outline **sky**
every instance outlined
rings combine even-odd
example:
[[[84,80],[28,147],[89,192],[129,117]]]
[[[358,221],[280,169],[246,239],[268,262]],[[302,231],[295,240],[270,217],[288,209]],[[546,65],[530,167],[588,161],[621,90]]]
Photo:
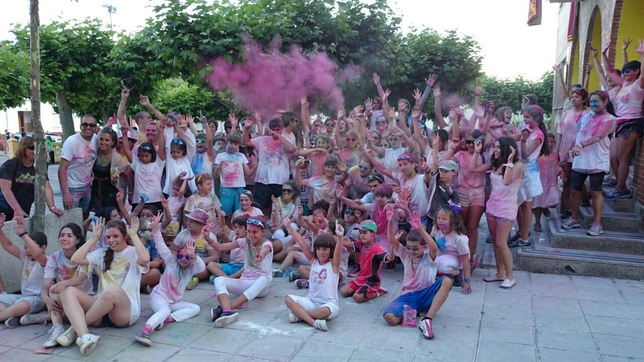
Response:
[[[559,4],[551,4],[547,0],[543,0],[542,25],[527,27],[528,0],[388,0],[391,8],[403,19],[402,23],[403,31],[408,31],[411,27],[422,28],[428,27],[439,31],[456,30],[461,34],[470,35],[481,45],[483,60],[482,67],[486,74],[502,78],[513,78],[520,75],[535,81],[545,72],[550,70],[555,61],[557,22]],[[108,11],[104,4],[110,4],[116,8],[116,13],[112,15],[112,22],[117,30],[134,31],[145,25],[145,19],[153,15],[151,5],[161,0],[40,0],[41,25],[56,20],[82,19],[86,17],[98,17],[107,24],[111,20]],[[29,0],[5,0],[0,15],[0,39],[11,39],[10,31],[12,23],[27,23],[29,19]]]

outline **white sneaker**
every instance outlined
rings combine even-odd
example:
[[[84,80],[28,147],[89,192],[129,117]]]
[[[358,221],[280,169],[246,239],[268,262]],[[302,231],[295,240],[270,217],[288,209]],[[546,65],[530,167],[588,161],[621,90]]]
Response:
[[[603,228],[601,224],[598,225],[598,224],[593,223],[587,233],[592,236],[597,236],[603,233]]]
[[[49,339],[43,344],[43,347],[48,348],[53,347],[59,344],[57,341],[57,338],[62,335],[65,331],[65,330],[62,324],[55,324],[49,331],[50,335]]]
[[[20,320],[20,324],[22,325],[41,324],[46,325],[47,323],[47,319],[49,315],[49,311],[43,311],[43,312],[32,314],[27,314],[21,317]]]
[[[325,319],[318,319],[314,321],[313,327],[316,329],[324,331],[328,331],[328,327]]]
[[[296,323],[302,320],[301,319],[293,313],[291,312],[289,312],[288,319],[290,323]]]
[[[94,350],[97,345],[98,341],[100,337],[92,334],[88,333],[79,338],[75,341],[80,348],[80,353],[85,356],[87,356]]]
[[[78,337],[76,332],[74,331],[73,327],[69,327],[67,330],[56,339],[59,344],[64,347],[68,347],[76,341]]]
[[[510,279],[506,279],[501,283],[500,287],[506,289],[512,288],[516,283],[515,279],[509,280]]]

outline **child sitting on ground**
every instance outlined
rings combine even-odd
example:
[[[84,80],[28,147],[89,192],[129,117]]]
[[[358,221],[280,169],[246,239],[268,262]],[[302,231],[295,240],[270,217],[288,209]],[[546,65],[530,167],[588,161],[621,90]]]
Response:
[[[47,257],[45,253],[47,246],[47,238],[45,234],[41,232],[34,232],[30,234],[26,233],[22,217],[15,220],[18,222],[14,229],[19,237],[25,242],[28,240],[35,242],[42,252],[40,255],[33,255],[29,250],[18,247],[11,242],[2,230],[5,220],[5,213],[0,213],[0,243],[7,252],[18,259],[20,259],[23,264],[21,275],[21,294],[0,294],[0,322],[4,322],[8,328],[15,328],[21,324],[22,317],[31,314],[38,313],[44,310],[46,306],[41,296],[41,288],[44,277],[44,268],[47,262]]]
[[[176,237],[171,248],[174,252],[178,252],[181,248],[185,247],[187,241],[194,241],[197,255],[202,258],[206,265],[212,261],[219,261],[219,253],[217,249],[213,248],[212,243],[216,243],[216,238],[211,232],[208,223],[208,215],[204,210],[197,208],[187,216],[187,228],[181,231]],[[194,289],[198,284],[200,280],[207,280],[210,274],[208,270],[203,270],[195,274],[186,288],[190,290]]]
[[[197,316],[200,311],[199,305],[181,300],[187,285],[191,282],[193,275],[203,271],[205,267],[203,260],[195,252],[195,241],[187,240],[184,247],[180,248],[175,256],[165,244],[159,229],[159,223],[163,214],[159,213],[151,223],[151,232],[155,245],[165,264],[165,271],[158,285],[154,287],[150,297],[150,307],[154,313],[146,322],[144,326],[135,336],[135,340],[146,346],[151,346],[150,334],[153,329],[160,330],[168,323],[182,321]]]
[[[460,217],[450,206],[443,205],[438,208],[435,225],[432,231],[432,236],[439,247],[439,255],[436,259],[438,273],[447,275],[454,276],[456,280],[454,284],[462,287],[465,294],[471,294],[470,278],[469,247],[469,240],[467,236],[467,231]]]
[[[339,311],[338,287],[339,279],[339,271],[344,238],[344,230],[336,219],[335,230],[335,237],[327,233],[317,236],[314,242],[315,255],[309,250],[303,249],[311,265],[311,271],[309,279],[310,290],[307,298],[294,295],[285,296],[285,302],[289,310],[289,322],[294,323],[303,320],[318,330],[329,331],[326,321],[335,318]],[[298,234],[294,234],[294,240],[303,247],[304,241]],[[283,226],[290,227],[290,223],[285,222]]]
[[[170,215],[166,215],[161,227],[164,231],[163,236],[167,246],[169,247],[180,230],[179,219],[180,212],[185,203],[185,196],[187,184],[190,178],[184,178],[187,174],[182,171],[173,181],[172,195],[168,197],[164,202],[163,198],[161,202],[165,212],[166,207]]]
[[[212,274],[210,279],[213,284],[216,277],[223,277],[240,278],[246,257],[246,254],[244,248],[235,248],[230,251],[228,263],[223,263],[212,261],[208,263],[207,268]],[[229,243],[247,237],[247,218],[243,217],[234,218],[232,222],[233,230],[232,230],[226,225],[224,220],[226,215],[223,209],[220,213],[220,221],[223,226],[223,233],[226,237],[223,239]]]
[[[267,295],[272,281],[271,267],[273,256],[272,242],[264,238],[265,226],[262,220],[256,219],[247,219],[247,226],[248,237],[229,243],[223,244],[211,243],[212,247],[219,251],[231,250],[240,247],[246,250],[246,257],[243,272],[240,279],[222,278],[216,278],[214,284],[220,306],[211,309],[211,320],[220,328],[236,321],[239,317],[239,313],[231,311],[258,297],[260,298]],[[231,303],[229,293],[240,295]]]
[[[424,337],[430,339],[434,338],[434,333],[432,327],[432,320],[447,298],[452,285],[452,280],[444,275],[436,280],[437,266],[436,259],[438,251],[438,247],[432,238],[426,231],[421,222],[418,212],[413,212],[409,222],[413,230],[407,235],[406,246],[401,246],[394,234],[395,226],[392,218],[390,218],[388,233],[392,250],[402,261],[404,268],[404,274],[401,295],[389,304],[383,314],[385,321],[392,326],[399,324],[403,318],[404,305],[414,308],[418,313],[427,313],[419,322],[418,326]],[[390,254],[389,259],[393,260],[394,256]],[[393,217],[393,212],[389,212]]]
[[[232,218],[242,217],[251,218],[263,217],[263,212],[258,208],[253,206],[253,193],[247,190],[243,190],[240,194],[239,198],[240,208],[234,211]]]
[[[374,240],[377,230],[376,222],[370,220],[365,220],[359,225],[360,241],[354,241],[353,244],[354,251],[360,251],[360,271],[356,278],[340,288],[340,293],[345,297],[352,296],[357,303],[362,303],[368,301],[388,292],[380,287],[382,279],[381,274],[382,264],[385,259],[387,252],[378,244]]]

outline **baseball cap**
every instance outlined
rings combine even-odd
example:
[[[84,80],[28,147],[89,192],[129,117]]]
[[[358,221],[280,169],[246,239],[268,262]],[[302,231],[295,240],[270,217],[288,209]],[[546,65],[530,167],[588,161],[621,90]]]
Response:
[[[376,231],[377,233],[377,226],[375,222],[371,220],[366,220],[362,222],[361,222],[359,226],[358,227],[359,230],[371,231],[375,233]]]
[[[441,169],[451,171],[457,171],[458,169],[458,165],[452,160],[446,160],[448,161],[443,161],[439,163],[439,169]]]

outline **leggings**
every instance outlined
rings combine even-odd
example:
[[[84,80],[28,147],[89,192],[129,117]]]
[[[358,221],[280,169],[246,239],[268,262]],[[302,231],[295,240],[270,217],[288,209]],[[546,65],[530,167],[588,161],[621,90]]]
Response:
[[[243,279],[221,278],[216,278],[214,283],[215,289],[217,295],[224,294],[228,294],[243,295],[250,301],[258,297],[263,297],[267,295],[270,287],[270,282],[267,277],[262,276],[257,279]]]
[[[448,254],[443,254],[436,257],[437,269],[438,273],[442,274],[451,275],[458,275],[463,266],[460,257],[454,255]]]
[[[154,313],[146,322],[146,324],[151,326],[152,331],[160,324],[165,321],[168,316],[171,316],[177,322],[182,321],[197,316],[200,312],[200,306],[192,303],[181,301],[171,304],[161,294],[154,292],[151,295],[149,304]]]

